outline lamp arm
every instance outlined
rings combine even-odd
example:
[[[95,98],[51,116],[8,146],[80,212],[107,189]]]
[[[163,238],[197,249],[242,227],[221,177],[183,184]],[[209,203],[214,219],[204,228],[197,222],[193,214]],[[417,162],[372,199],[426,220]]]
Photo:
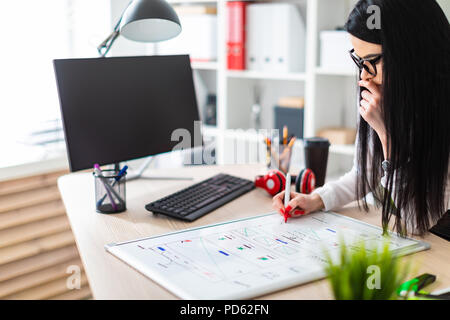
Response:
[[[114,28],[112,33],[96,48],[98,52],[101,57],[105,57],[106,55],[109,51],[115,41],[119,36],[120,34],[119,27],[123,17],[123,13],[127,10],[125,9],[119,19]],[[131,0],[127,6],[126,8],[128,8],[133,1],[134,0]]]
[[[120,34],[119,31],[114,30],[97,48],[99,55],[104,58],[109,51],[111,47]]]

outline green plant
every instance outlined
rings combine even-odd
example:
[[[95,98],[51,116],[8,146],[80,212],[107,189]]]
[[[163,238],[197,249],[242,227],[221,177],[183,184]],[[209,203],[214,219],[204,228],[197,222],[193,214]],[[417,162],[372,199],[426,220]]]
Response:
[[[409,266],[403,266],[389,249],[389,243],[386,241],[382,248],[368,247],[364,241],[360,241],[358,245],[347,245],[341,238],[339,257],[338,261],[334,261],[327,250],[325,256],[327,261],[325,271],[329,279],[335,299],[340,300],[384,300],[397,299],[396,290],[405,279],[408,273]]]

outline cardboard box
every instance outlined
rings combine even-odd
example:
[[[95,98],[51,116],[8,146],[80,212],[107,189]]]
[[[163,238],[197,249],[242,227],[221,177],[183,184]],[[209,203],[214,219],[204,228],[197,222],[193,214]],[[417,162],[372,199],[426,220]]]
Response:
[[[304,98],[302,97],[298,97],[292,96],[294,97],[281,97],[278,101],[278,106],[282,107],[297,108],[303,108],[304,106]]]
[[[331,144],[344,145],[354,144],[355,143],[356,135],[356,129],[350,128],[341,128],[337,127],[335,128],[325,128],[320,130],[317,134],[318,137],[327,138],[330,142]]]

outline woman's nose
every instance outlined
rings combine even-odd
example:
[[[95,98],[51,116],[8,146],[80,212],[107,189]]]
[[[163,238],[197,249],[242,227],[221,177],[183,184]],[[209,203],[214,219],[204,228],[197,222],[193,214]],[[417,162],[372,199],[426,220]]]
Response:
[[[363,68],[360,75],[362,80],[368,81],[369,80],[373,78],[374,77]]]

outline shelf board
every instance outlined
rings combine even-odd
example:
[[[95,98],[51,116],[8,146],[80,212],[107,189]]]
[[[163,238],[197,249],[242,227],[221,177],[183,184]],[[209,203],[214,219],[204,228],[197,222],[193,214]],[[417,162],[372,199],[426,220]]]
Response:
[[[355,149],[356,151],[355,145],[333,145],[333,143],[330,147],[330,151],[331,153],[347,155],[354,156],[355,154]]]
[[[201,70],[217,70],[218,68],[218,64],[216,61],[208,62],[197,62],[193,61],[195,62],[191,62],[191,65],[192,69]]]
[[[317,67],[315,71],[316,71],[316,74],[321,75],[344,76],[357,76],[357,73],[356,69],[338,68],[337,68]]]
[[[232,78],[256,79],[278,80],[287,81],[305,81],[306,77],[305,73],[279,73],[259,71],[253,71],[245,70],[241,71],[235,70],[227,70],[227,77]]]

